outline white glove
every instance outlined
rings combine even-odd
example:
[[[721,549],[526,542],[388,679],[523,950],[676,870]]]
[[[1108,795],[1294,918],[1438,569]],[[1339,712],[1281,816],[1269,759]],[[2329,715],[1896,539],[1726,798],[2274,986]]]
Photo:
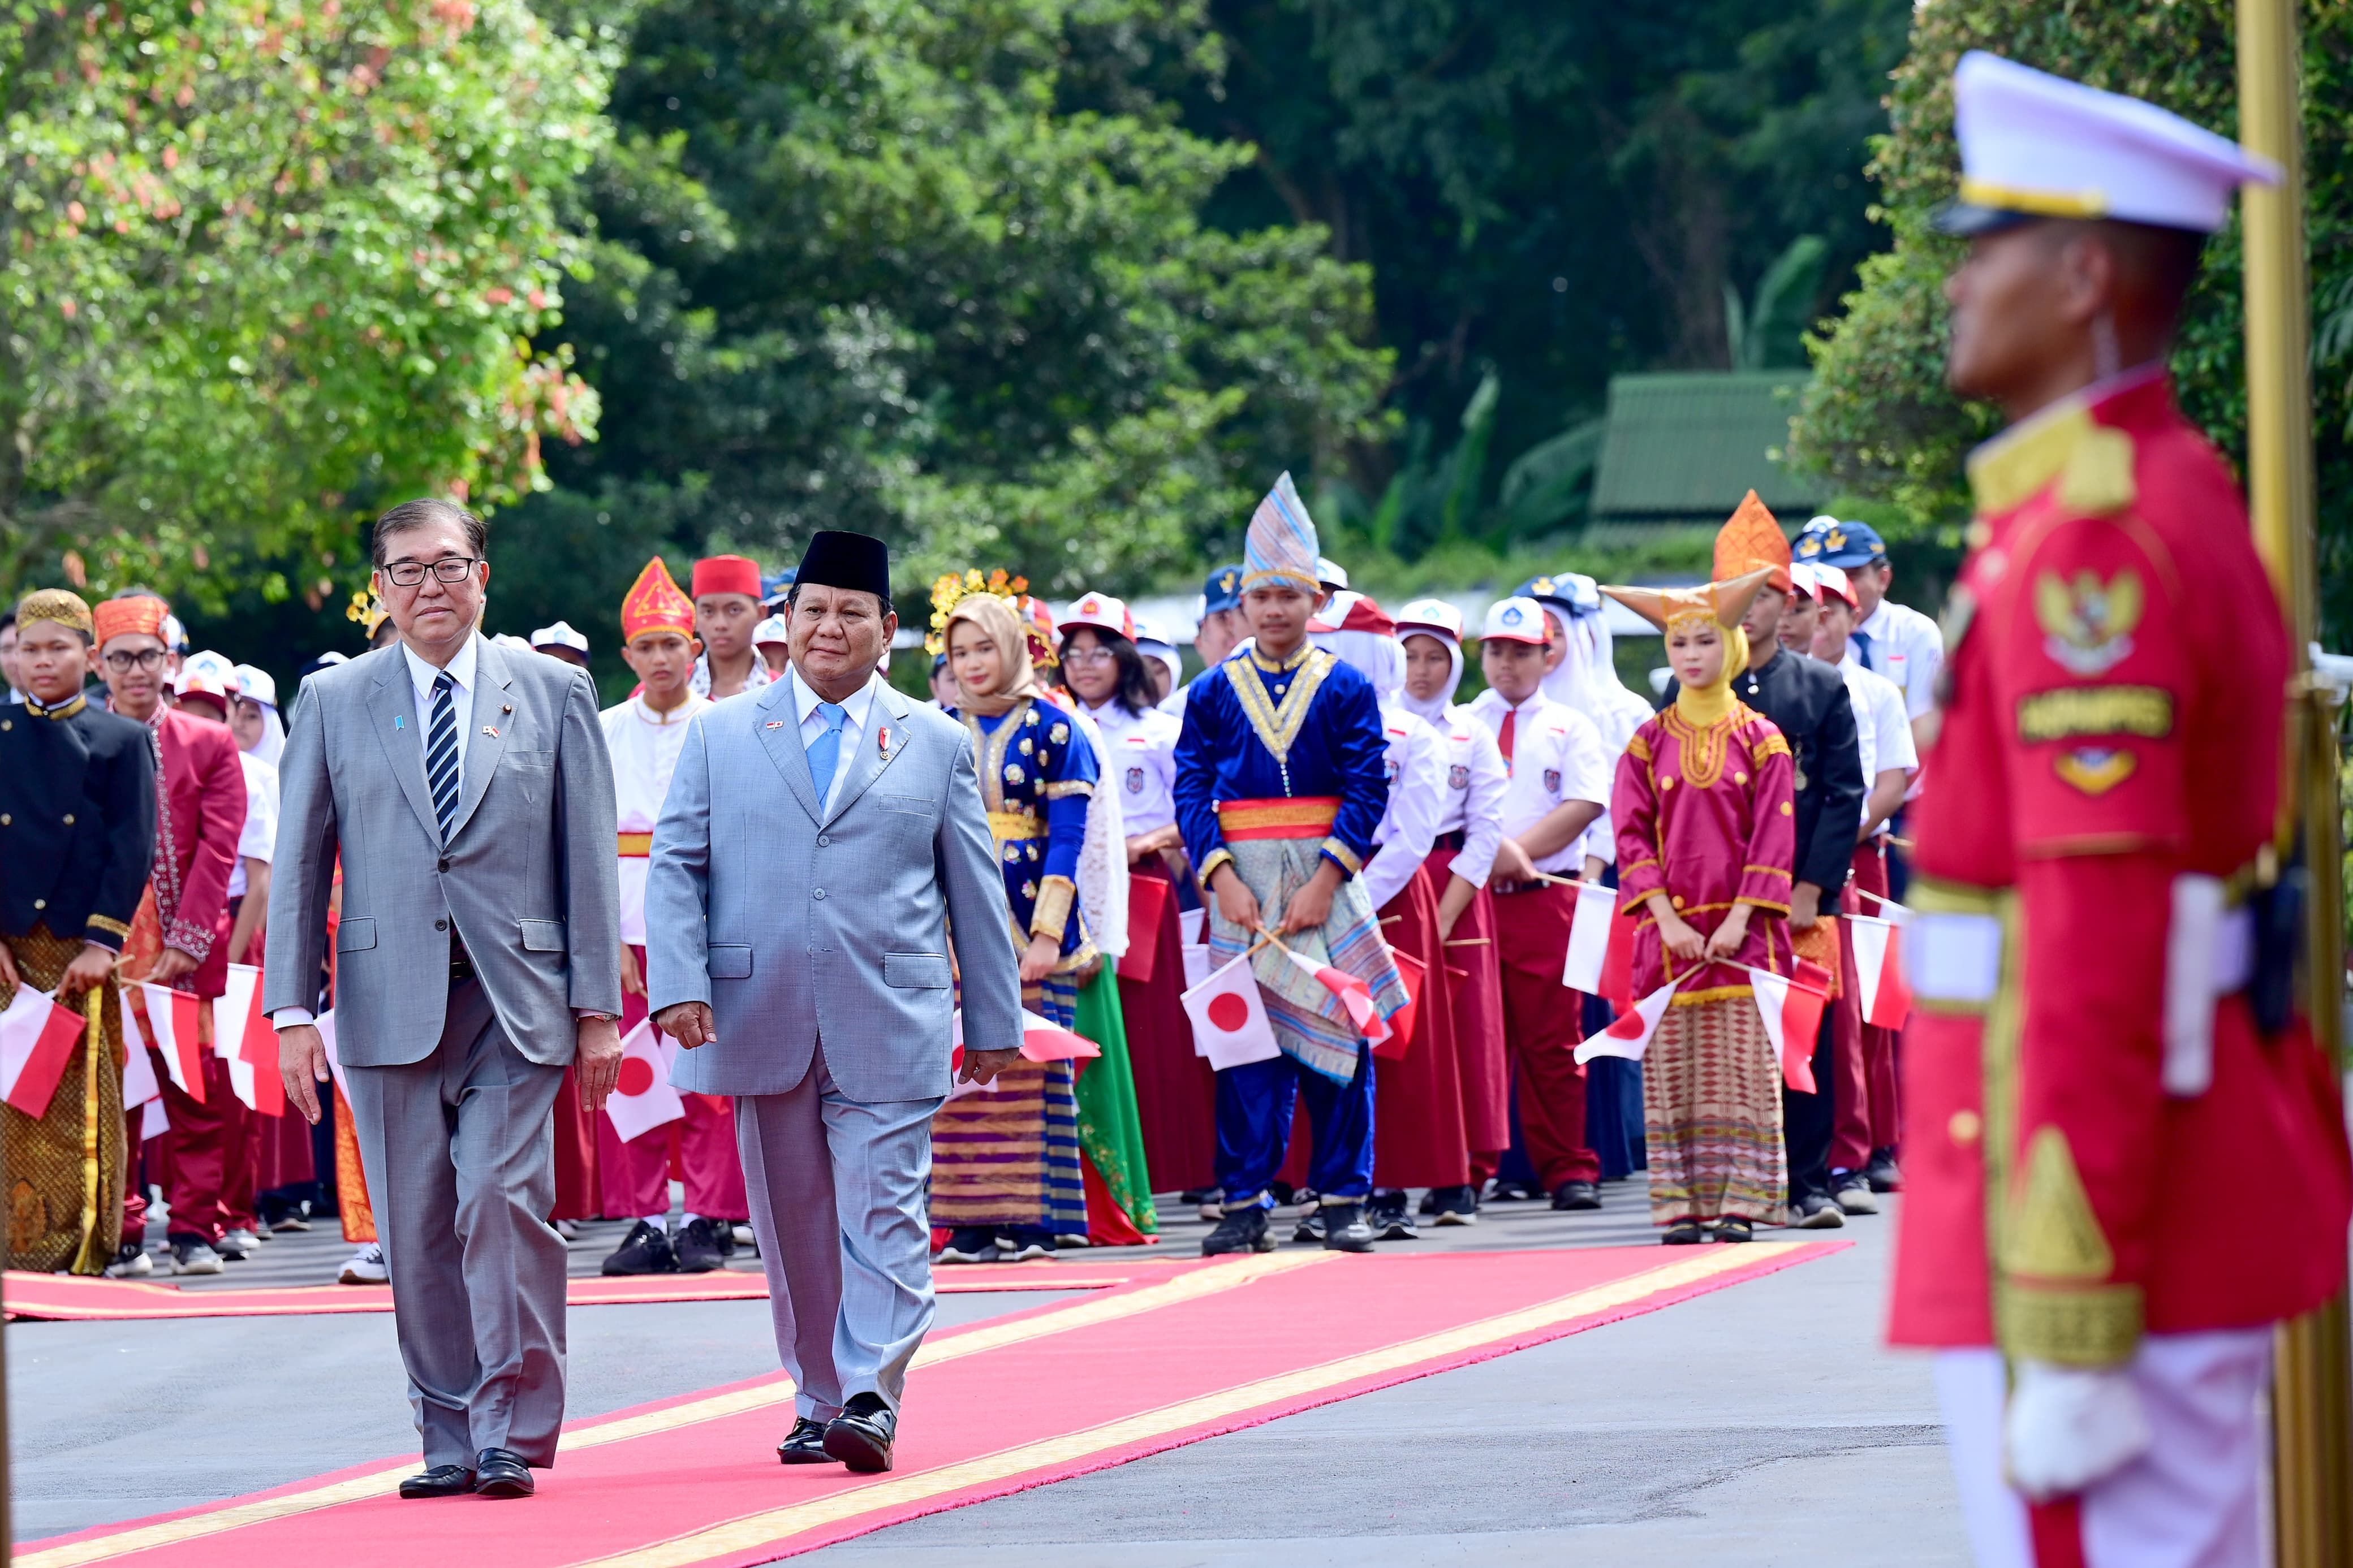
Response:
[[[2008,1476],[2020,1492],[2038,1502],[2076,1493],[2129,1463],[2149,1446],[2154,1437],[2129,1372],[2124,1368],[2088,1369],[2030,1361],[2020,1363],[2004,1418],[2004,1446]]]

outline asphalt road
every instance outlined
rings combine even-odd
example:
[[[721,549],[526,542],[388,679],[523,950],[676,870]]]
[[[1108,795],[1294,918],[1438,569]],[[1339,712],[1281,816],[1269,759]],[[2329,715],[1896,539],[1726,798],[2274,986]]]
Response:
[[[805,1558],[854,1568],[946,1568],[947,1563],[1094,1568],[1113,1545],[1124,1568],[1561,1563],[1883,1568],[1963,1563],[1966,1556],[1925,1361],[1879,1348],[1891,1215],[1820,1237],[1856,1245],[1769,1276],[1631,1320],[1054,1485],[898,1526]],[[414,1450],[388,1315],[127,1323],[21,1323],[6,1328],[13,1490],[20,1540],[187,1506]],[[590,1415],[774,1370],[765,1301],[586,1308],[570,1314],[573,1414]],[[1614,1185],[1603,1214],[1558,1216],[1535,1205],[1491,1205],[1479,1226],[1434,1231],[1399,1248],[1459,1250],[1650,1243],[1636,1185]],[[329,1226],[270,1242],[227,1283],[287,1284],[327,1279],[347,1250]],[[967,1322],[1054,1299],[1029,1293],[944,1295],[941,1321]],[[592,1272],[622,1227],[595,1226],[573,1248],[576,1272]],[[1204,1226],[1171,1215],[1165,1246],[1193,1252]]]

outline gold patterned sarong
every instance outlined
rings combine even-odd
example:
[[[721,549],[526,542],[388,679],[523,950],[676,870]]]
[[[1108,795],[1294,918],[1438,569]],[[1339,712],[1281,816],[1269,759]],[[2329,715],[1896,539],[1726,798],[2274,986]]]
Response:
[[[7,1268],[37,1271],[99,1275],[111,1261],[120,1238],[124,1178],[124,1113],[121,1100],[121,998],[111,978],[99,989],[101,1038],[79,1040],[45,1114],[37,1120],[0,1104],[0,1149],[7,1196]],[[50,991],[84,944],[79,938],[61,939],[38,923],[25,936],[5,938],[24,983]]]

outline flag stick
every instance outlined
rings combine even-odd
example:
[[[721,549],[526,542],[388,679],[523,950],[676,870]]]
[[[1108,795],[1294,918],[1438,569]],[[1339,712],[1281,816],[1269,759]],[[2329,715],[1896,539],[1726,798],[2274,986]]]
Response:
[[[2308,889],[2302,1013],[2337,1072],[2343,1065],[2343,898],[2337,791],[2337,747],[2329,708],[2306,667],[2316,618],[2314,535],[2316,509],[2309,374],[2309,297],[2300,120],[2298,0],[2237,0],[2236,39],[2240,134],[2247,149],[2276,161],[2285,176],[2275,189],[2249,185],[2242,195],[2248,426],[2247,473],[2253,537],[2287,616],[2297,676],[2290,689],[2279,851],[2293,850],[2299,837]],[[2346,1295],[2341,1291],[2331,1302],[2281,1328],[2273,1394],[2274,1538],[2281,1568],[2353,1568],[2353,1358]]]

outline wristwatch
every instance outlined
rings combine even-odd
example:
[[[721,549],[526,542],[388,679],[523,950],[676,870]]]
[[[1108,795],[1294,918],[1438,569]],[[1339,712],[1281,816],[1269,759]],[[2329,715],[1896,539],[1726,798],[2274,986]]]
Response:
[[[582,1012],[576,1016],[580,1021],[592,1021],[610,1023],[617,1022],[618,1015],[607,1012]]]

